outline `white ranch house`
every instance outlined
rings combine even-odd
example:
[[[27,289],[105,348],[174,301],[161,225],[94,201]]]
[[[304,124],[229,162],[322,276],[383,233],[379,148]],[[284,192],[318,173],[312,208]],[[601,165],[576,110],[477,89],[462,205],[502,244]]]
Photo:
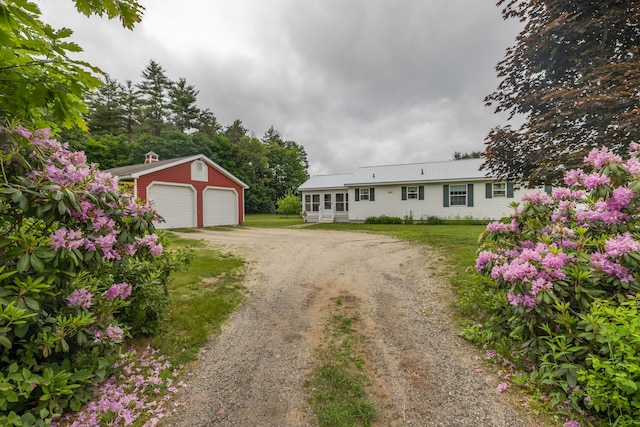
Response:
[[[414,220],[434,216],[445,219],[450,218],[499,219],[512,213],[511,202],[520,200],[525,193],[543,190],[518,188],[513,182],[497,181],[487,177],[480,169],[484,159],[468,159],[447,161],[363,167],[352,173],[313,176],[298,188],[302,198],[303,211],[307,222],[362,222],[368,217],[384,215],[404,218],[411,216]]]

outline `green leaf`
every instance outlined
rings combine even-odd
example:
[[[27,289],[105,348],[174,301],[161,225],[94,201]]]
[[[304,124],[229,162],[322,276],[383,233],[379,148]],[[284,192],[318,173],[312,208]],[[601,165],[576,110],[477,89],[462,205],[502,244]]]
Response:
[[[19,260],[17,264],[17,271],[20,272],[24,272],[28,270],[30,266],[30,254],[26,253],[19,259]]]
[[[12,342],[4,335],[0,335],[0,344],[8,350],[12,348]]]
[[[61,215],[65,215],[63,214],[67,213],[67,207],[64,202],[65,201],[59,200],[57,205],[58,213]]]
[[[35,254],[31,254],[29,258],[31,266],[38,272],[42,272],[44,269],[44,264]]]

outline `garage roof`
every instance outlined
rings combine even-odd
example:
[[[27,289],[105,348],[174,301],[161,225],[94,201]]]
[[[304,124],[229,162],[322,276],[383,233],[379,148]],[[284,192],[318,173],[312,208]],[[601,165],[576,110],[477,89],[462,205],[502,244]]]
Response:
[[[200,154],[190,156],[158,161],[151,163],[139,164],[131,165],[108,169],[105,172],[111,173],[112,175],[117,176],[120,180],[133,179],[171,167],[185,163],[188,163],[197,160],[201,160],[208,164],[247,190],[249,186],[206,156]]]

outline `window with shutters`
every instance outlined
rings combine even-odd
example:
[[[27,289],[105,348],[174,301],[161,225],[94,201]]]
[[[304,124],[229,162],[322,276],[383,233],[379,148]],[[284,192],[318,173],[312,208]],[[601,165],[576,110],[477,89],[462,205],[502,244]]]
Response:
[[[449,200],[451,206],[467,206],[467,185],[449,185]]]
[[[359,191],[361,201],[366,201],[370,200],[370,189],[368,188],[361,188]]]
[[[418,186],[407,186],[407,199],[418,199]]]

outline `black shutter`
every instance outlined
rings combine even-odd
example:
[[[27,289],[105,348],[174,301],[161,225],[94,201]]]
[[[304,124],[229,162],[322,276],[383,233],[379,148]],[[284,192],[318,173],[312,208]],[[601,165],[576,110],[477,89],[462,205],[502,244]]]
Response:
[[[474,205],[474,194],[473,190],[474,188],[474,184],[468,184],[467,187],[467,206],[469,207],[473,207]]]
[[[375,188],[370,188],[370,201],[375,201]]]
[[[402,200],[407,200],[407,188],[406,186],[402,186],[401,188],[402,196]]]
[[[512,182],[507,182],[507,197],[510,198],[514,198],[514,183]]]
[[[553,194],[552,193],[552,187],[553,189],[552,185],[545,185],[544,187],[544,191],[549,195]]]
[[[486,197],[487,199],[492,198],[492,190],[493,184],[491,183],[486,183],[485,185],[485,189]]]
[[[419,193],[419,200],[424,200],[424,186],[420,186],[418,187]]]
[[[356,188],[355,191],[355,199],[353,200],[358,201],[360,200],[360,192],[359,188]]]
[[[443,207],[449,207],[449,185],[443,185]]]

